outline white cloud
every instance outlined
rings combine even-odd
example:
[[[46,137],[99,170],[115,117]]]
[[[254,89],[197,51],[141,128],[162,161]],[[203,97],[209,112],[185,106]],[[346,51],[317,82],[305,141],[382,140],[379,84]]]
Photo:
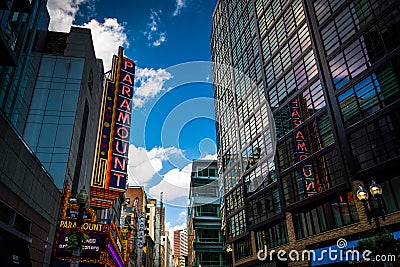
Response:
[[[176,16],[180,14],[182,9],[186,6],[185,0],[176,0],[176,8],[174,12],[173,11],[173,16]]]
[[[188,197],[191,176],[192,164],[190,163],[181,170],[177,168],[172,169],[166,173],[160,183],[154,186],[149,189],[149,193],[154,196],[158,195],[162,192],[164,192],[163,195],[165,201],[171,201],[181,197]]]
[[[129,148],[129,168],[128,172],[129,182],[130,185],[146,185],[163,167],[163,161],[168,160],[168,157],[175,154],[179,154],[182,152],[180,150],[174,147],[166,148],[159,147],[155,147],[149,151],[142,147],[136,147],[135,145],[131,144]]]
[[[214,154],[210,155],[212,154],[208,154],[206,155],[201,159],[210,160],[217,160],[217,154]]]
[[[47,4],[51,20],[50,21],[49,30],[54,31],[69,32],[72,25],[81,27],[90,28],[92,34],[93,42],[97,58],[103,59],[105,72],[111,69],[112,55],[117,54],[119,46],[129,47],[129,42],[125,30],[124,24],[119,23],[116,18],[105,18],[103,23],[93,19],[81,25],[73,25],[81,4],[86,4],[89,11],[93,13],[95,12],[95,2],[92,0],[49,0]]]
[[[136,89],[133,101],[134,106],[138,108],[142,107],[145,102],[155,96],[162,91],[165,90],[164,85],[166,81],[172,78],[172,75],[164,69],[155,70],[151,68],[138,68],[137,66],[136,70],[135,85]]]
[[[162,12],[160,9],[157,13],[157,11],[151,10],[150,17],[149,16],[150,23],[149,21],[147,29],[144,33],[147,38],[148,41],[150,46],[159,46],[164,42],[167,40],[166,37],[166,32],[160,30],[159,27],[161,23],[161,18]]]
[[[103,59],[104,67],[105,71],[111,70],[112,59],[113,55],[118,53],[118,47],[121,46],[128,48],[129,46],[129,42],[126,34],[124,25],[119,23],[116,18],[105,18],[104,23],[102,23],[94,19],[84,24],[83,27],[91,29],[95,52],[96,52],[96,57]]]
[[[79,6],[88,0],[49,0],[47,4],[51,20],[50,21],[49,30],[54,31],[69,32],[70,28],[74,21],[76,15],[79,10]]]
[[[185,223],[186,219],[187,213],[186,211],[183,211],[178,214],[178,218],[177,221],[184,221]]]

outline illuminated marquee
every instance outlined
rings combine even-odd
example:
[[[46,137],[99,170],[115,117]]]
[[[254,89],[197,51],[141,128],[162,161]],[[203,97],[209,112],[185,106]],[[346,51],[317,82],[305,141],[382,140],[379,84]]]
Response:
[[[122,253],[123,251],[123,245],[122,240],[121,233],[119,229],[115,224],[114,222],[111,222],[110,234],[109,235],[108,246],[109,256],[107,262],[107,264],[111,266],[124,267],[124,257]]]
[[[312,165],[310,164],[305,164],[301,169],[301,174],[303,178],[306,196],[312,196],[317,193],[315,179],[313,172]],[[307,158],[309,154],[307,147],[307,142],[305,136],[304,131],[300,130],[297,130],[295,136],[295,156],[297,157],[297,161],[301,161]],[[297,98],[296,98],[291,101],[291,116],[293,124],[294,129],[302,123],[302,118],[299,107],[299,102]]]
[[[80,257],[80,262],[84,263],[105,265],[113,267],[115,266],[122,267],[129,261],[129,244],[125,245],[120,230],[114,223],[108,224],[97,222],[96,214],[93,209],[89,207],[84,211],[84,220],[81,229],[89,238],[83,242]],[[65,182],[64,193],[61,202],[61,211],[56,232],[55,242],[52,255],[52,266],[64,266],[65,262],[71,262],[71,253],[68,249],[68,231],[71,229],[76,229],[77,215],[79,208],[77,204],[70,201],[71,195],[68,182]],[[127,240],[131,239],[129,234],[126,237]],[[127,255],[122,254],[125,248]]]
[[[122,250],[124,264],[127,265],[128,265],[130,258],[129,259],[130,251],[130,247],[131,233],[129,230],[129,226],[122,226],[121,229],[122,244],[123,252]]]
[[[120,46],[118,56],[114,56],[111,78],[106,80],[103,98],[103,103],[97,143],[97,152],[95,158],[95,165],[91,185],[91,206],[101,208],[107,208],[112,206],[114,200],[120,197],[125,190],[127,181],[128,156],[132,105],[132,99],[134,91],[134,79],[135,65],[133,61],[123,56],[123,48]]]
[[[89,236],[88,240],[84,241],[81,251],[80,261],[86,263],[101,264],[105,264],[107,259],[107,243],[109,239],[110,226],[107,224],[103,224],[96,221],[97,219],[96,214],[93,209],[89,207],[85,210],[83,215],[84,219],[81,229]],[[58,262],[69,262],[71,259],[71,253],[67,249],[68,237],[67,232],[71,229],[76,229],[77,216],[79,208],[77,204],[70,201],[71,193],[68,182],[66,180],[64,188],[64,193],[61,202],[60,218],[58,224],[55,237],[55,243],[53,248],[52,259],[53,264],[57,266]]]

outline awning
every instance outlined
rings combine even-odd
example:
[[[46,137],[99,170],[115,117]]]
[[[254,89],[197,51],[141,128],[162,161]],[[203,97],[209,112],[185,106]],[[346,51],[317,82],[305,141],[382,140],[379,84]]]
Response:
[[[0,267],[23,266],[29,267],[32,266],[29,251],[29,243],[23,240],[18,237],[7,232],[1,229],[0,230]]]

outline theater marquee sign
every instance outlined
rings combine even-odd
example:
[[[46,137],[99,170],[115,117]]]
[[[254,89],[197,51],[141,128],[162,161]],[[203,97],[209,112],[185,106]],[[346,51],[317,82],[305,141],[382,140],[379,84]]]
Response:
[[[106,79],[104,95],[103,96],[99,130],[97,141],[97,151],[95,157],[95,165],[91,185],[91,206],[98,208],[108,208],[112,206],[115,199],[119,198],[125,191],[127,180],[128,157],[132,104],[132,99],[134,91],[134,79],[135,65],[133,61],[123,56],[123,48],[120,46],[118,56],[114,56],[111,74],[111,78]]]
[[[110,227],[108,224],[104,224],[97,222],[96,214],[93,209],[87,208],[84,213],[84,221],[80,228],[90,237],[83,244],[81,249],[80,262],[86,263],[106,264],[108,252],[107,244],[109,237]],[[78,204],[70,202],[71,194],[68,182],[66,182],[64,188],[64,192],[61,205],[60,217],[56,233],[55,244],[53,248],[52,259],[53,265],[57,267],[57,262],[69,262],[71,258],[71,252],[67,250],[68,236],[67,232],[71,229],[76,229],[76,223],[78,211]]]

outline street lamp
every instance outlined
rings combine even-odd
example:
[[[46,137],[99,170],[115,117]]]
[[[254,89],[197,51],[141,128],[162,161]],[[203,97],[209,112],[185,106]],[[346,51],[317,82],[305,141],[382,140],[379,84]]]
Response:
[[[80,232],[80,228],[84,221],[84,220],[83,216],[86,209],[89,205],[89,196],[86,191],[84,186],[77,196],[78,211],[76,227]],[[72,252],[71,262],[70,267],[77,267],[79,266],[80,254],[82,240],[83,239],[79,238],[78,243],[78,245]]]
[[[373,179],[369,187],[370,194],[373,196],[370,198],[367,190],[360,184],[357,191],[357,198],[363,203],[369,224],[371,224],[372,218],[373,218],[375,222],[378,230],[380,228],[380,224],[379,217],[382,217],[382,220],[385,221],[385,217],[382,200],[382,193],[383,191],[381,186]]]

